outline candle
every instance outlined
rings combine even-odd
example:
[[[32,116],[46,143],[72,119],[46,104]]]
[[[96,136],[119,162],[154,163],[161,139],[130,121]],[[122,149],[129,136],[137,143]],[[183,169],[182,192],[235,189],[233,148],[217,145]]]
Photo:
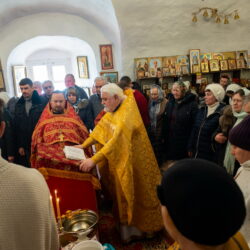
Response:
[[[60,199],[58,198],[56,199],[56,203],[57,207],[56,205],[57,209],[57,215],[59,222],[60,229],[62,226],[61,216],[60,209],[60,204],[59,206]]]
[[[57,194],[57,190],[55,188],[54,192],[55,196],[56,208],[57,210],[57,201],[58,197]],[[58,216],[58,210],[57,212],[57,218]]]
[[[58,197],[57,196],[57,190],[54,190],[55,196],[55,198],[56,202]]]

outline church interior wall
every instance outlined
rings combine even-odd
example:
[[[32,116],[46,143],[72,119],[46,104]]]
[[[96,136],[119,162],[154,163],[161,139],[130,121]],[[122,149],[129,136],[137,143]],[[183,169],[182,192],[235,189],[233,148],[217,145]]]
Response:
[[[65,5],[59,0],[52,1],[42,6],[35,0],[31,6],[26,5],[27,16],[19,11],[15,18],[3,13],[0,19],[0,52],[4,75],[8,91],[12,92],[12,81],[10,65],[7,65],[8,57],[14,48],[25,41],[38,36],[67,36],[80,39],[88,43],[94,51],[96,63],[97,75],[101,70],[99,44],[113,44],[114,71],[119,71],[119,76],[127,74],[134,79],[134,58],[141,57],[167,56],[182,55],[188,54],[190,49],[199,49],[203,52],[214,52],[244,50],[250,50],[249,40],[250,32],[250,22],[248,15],[250,8],[250,2],[246,0],[240,0],[236,2],[232,0],[219,2],[215,0],[207,1],[190,0],[170,1],[161,0],[153,1],[113,1],[109,0],[97,1],[86,1],[85,7],[77,0]],[[199,15],[197,24],[192,22],[192,13],[204,6],[217,8],[225,14],[237,8],[240,16],[239,20],[229,19],[229,25],[222,22],[218,24]],[[80,81],[80,85],[89,85],[88,81]],[[15,63],[21,63],[17,57]],[[56,3],[60,3],[60,7],[56,7]]]

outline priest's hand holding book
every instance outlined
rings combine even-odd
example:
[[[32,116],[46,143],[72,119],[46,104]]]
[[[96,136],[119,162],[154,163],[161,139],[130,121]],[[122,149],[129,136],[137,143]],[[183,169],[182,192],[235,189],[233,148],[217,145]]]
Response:
[[[81,145],[76,145],[74,146],[65,146],[63,151],[64,151],[66,158],[74,160],[78,160],[80,161],[79,166],[80,170],[84,172],[90,172],[95,165],[94,161],[90,158],[86,158],[86,157],[82,148],[84,147]]]

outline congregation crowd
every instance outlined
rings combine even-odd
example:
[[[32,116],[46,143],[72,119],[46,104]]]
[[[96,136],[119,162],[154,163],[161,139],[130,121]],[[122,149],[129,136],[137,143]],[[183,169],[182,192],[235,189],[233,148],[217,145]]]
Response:
[[[110,172],[115,180],[117,205],[124,235],[129,235],[131,230],[124,227],[129,222],[134,227],[133,231],[153,232],[161,229],[162,224],[159,220],[155,189],[158,183],[157,193],[162,207],[163,222],[169,234],[176,242],[171,249],[206,249],[196,245],[213,246],[228,244],[226,248],[215,249],[248,249],[243,237],[237,234],[240,229],[248,244],[250,244],[250,186],[249,182],[250,158],[250,90],[235,83],[231,83],[228,75],[222,75],[219,83],[208,84],[204,89],[195,91],[191,89],[190,82],[176,81],[167,97],[160,86],[155,84],[151,86],[149,99],[142,93],[136,84],[128,76],[123,76],[117,85],[108,83],[104,77],[96,77],[92,90],[93,94],[89,97],[83,89],[76,85],[74,75],[68,73],[65,77],[65,91],[55,91],[52,82],[34,83],[28,78],[22,79],[19,84],[22,96],[9,98],[5,92],[0,93],[0,118],[1,156],[8,161],[31,168],[32,149],[35,138],[33,132],[38,130],[40,117],[44,118],[45,110],[50,104],[54,114],[63,114],[60,108],[65,98],[83,123],[89,136],[85,141],[78,142],[78,147],[85,149],[98,142],[104,147],[89,159],[81,161],[79,169],[84,172],[90,172],[95,165],[99,165],[104,160],[108,161]],[[143,220],[148,215],[154,218],[154,222]],[[137,110],[132,109],[134,101],[137,105]],[[112,172],[115,168],[120,170],[116,173]],[[52,95],[59,97],[51,100]],[[124,147],[119,149],[118,142]],[[240,244],[243,248],[234,248]],[[126,205],[126,215],[123,210]],[[130,181],[134,178],[134,184]]]

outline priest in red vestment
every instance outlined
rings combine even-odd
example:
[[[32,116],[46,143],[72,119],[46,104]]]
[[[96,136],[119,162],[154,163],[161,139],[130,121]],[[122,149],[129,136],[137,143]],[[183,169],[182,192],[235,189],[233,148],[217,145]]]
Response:
[[[78,115],[75,112],[72,106],[66,102],[63,92],[55,91],[51,97],[50,103],[47,104],[33,133],[32,139],[31,158],[31,164],[33,168],[37,168],[44,176],[50,189],[52,195],[54,194],[54,190],[57,190],[60,199],[61,213],[65,213],[67,210],[84,209],[89,209],[97,211],[95,190],[100,188],[99,180],[92,174],[83,173],[79,171],[79,161],[67,159],[63,151],[64,147],[73,145],[82,144],[88,136],[88,131]],[[84,151],[87,157],[91,157],[92,155],[91,147]]]

